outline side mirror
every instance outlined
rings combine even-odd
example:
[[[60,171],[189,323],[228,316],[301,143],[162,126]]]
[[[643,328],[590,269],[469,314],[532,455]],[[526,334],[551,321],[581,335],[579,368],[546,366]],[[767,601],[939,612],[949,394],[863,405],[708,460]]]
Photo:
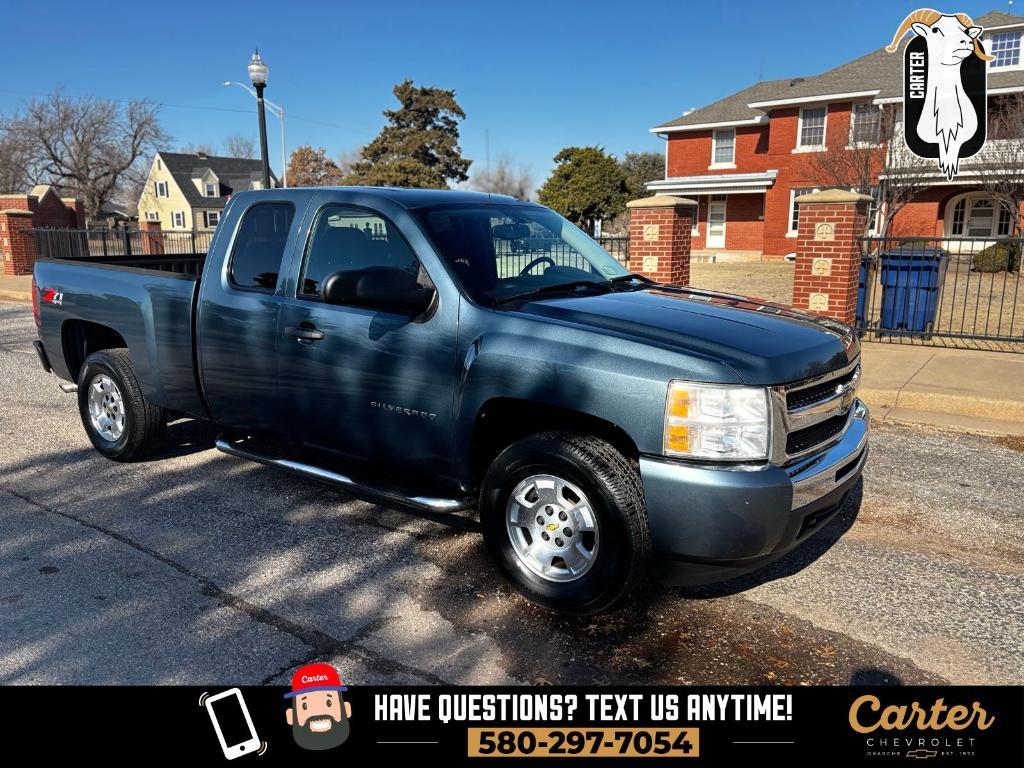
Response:
[[[345,271],[333,273],[324,279],[321,294],[325,303],[341,305],[359,306],[390,311],[419,314],[427,310],[433,301],[436,292],[433,287],[426,288],[416,282],[416,278],[407,271],[389,267],[379,267],[362,270]]]

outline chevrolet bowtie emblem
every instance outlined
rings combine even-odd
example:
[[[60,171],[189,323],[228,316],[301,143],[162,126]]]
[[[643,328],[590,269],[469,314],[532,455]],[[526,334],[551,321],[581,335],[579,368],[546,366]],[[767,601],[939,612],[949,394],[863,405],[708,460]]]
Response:
[[[558,528],[557,524],[552,523],[546,526],[549,531],[554,531]]]

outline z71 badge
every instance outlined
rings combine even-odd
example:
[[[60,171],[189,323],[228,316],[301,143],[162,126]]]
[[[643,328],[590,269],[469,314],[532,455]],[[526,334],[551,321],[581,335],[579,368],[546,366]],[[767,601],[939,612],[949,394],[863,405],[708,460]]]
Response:
[[[44,289],[42,297],[42,302],[61,306],[63,301],[63,293],[50,289]]]

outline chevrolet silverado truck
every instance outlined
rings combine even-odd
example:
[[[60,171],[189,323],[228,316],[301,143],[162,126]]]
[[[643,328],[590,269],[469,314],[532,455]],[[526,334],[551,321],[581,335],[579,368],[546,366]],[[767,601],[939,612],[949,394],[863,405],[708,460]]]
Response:
[[[112,460],[131,461],[158,452],[168,419],[203,418],[223,427],[216,445],[221,451],[440,516],[476,506],[485,543],[503,575],[527,597],[553,610],[581,614],[603,610],[627,594],[653,565],[674,583],[709,583],[759,568],[803,542],[841,508],[861,474],[868,452],[868,413],[857,395],[860,345],[844,324],[739,296],[660,284],[628,271],[582,231],[541,205],[480,193],[372,188],[324,188],[250,191],[231,198],[201,266],[164,254],[125,264],[96,258],[38,261],[33,275],[40,362],[76,391],[82,424],[95,449]]]

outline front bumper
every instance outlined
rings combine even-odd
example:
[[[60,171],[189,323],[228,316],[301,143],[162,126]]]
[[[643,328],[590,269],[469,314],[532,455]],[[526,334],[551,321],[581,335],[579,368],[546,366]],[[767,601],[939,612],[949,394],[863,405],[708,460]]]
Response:
[[[863,402],[856,400],[846,429],[839,441],[822,451],[782,466],[768,465],[757,468],[689,463],[645,456],[639,459],[655,556],[696,567],[669,570],[685,574],[672,580],[695,584],[719,580],[755,569],[782,555],[822,527],[841,507],[862,472],[868,453],[869,413]]]

